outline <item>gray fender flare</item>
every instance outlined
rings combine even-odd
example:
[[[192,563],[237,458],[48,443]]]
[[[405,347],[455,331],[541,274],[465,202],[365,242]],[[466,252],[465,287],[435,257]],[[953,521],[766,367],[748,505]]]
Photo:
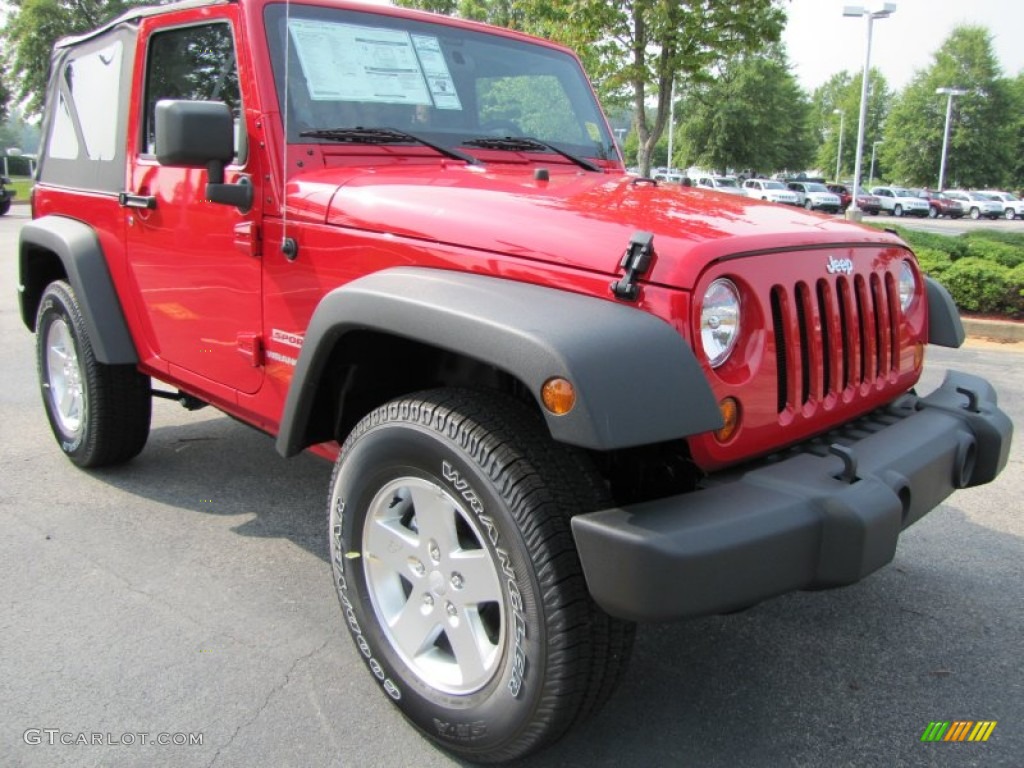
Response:
[[[56,215],[48,215],[26,224],[20,232],[19,255],[20,284],[19,297],[22,318],[29,330],[34,330],[37,299],[26,295],[26,286],[33,269],[31,255],[34,247],[54,253],[60,260],[82,310],[83,318],[96,359],[103,364],[137,364],[138,356],[132,339],[98,239],[93,229],[80,221]]]
[[[284,407],[276,447],[283,456],[292,456],[307,447],[304,437],[321,375],[336,343],[353,330],[375,330],[456,352],[503,370],[523,382],[536,400],[545,381],[557,375],[574,383],[578,401],[569,413],[558,417],[541,408],[554,440],[597,450],[611,450],[672,440],[722,427],[720,410],[693,352],[682,337],[664,321],[644,311],[626,305],[551,288],[482,275],[431,269],[404,267],[384,270],[348,283],[324,296],[311,318]]]
[[[925,277],[929,315],[929,325],[928,342],[940,346],[959,348],[965,340],[965,331],[958,311],[949,291],[942,284],[930,277]]]

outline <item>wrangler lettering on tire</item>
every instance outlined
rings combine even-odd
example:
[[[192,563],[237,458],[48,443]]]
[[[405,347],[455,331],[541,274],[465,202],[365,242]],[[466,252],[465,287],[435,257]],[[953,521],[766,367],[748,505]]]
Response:
[[[578,452],[551,442],[536,414],[507,396],[455,390],[439,390],[393,401],[366,416],[347,439],[334,471],[329,508],[331,558],[345,622],[360,654],[397,705],[425,733],[461,755],[479,761],[500,761],[522,756],[554,740],[575,721],[596,709],[607,698],[625,667],[632,640],[632,625],[603,615],[588,596],[568,525],[571,515],[600,508],[608,502],[603,482]]]

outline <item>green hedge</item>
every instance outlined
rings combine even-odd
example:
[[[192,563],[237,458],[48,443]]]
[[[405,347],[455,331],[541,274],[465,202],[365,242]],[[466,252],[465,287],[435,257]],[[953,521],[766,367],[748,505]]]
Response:
[[[958,307],[964,311],[1024,318],[1024,233],[1007,232],[999,230],[978,230],[959,236],[948,236],[909,229],[897,225],[894,230],[915,250],[922,271],[942,283],[950,292]]]

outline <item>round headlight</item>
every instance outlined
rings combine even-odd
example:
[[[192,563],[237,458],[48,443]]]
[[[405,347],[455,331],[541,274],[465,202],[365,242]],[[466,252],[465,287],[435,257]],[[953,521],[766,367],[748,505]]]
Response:
[[[700,324],[700,334],[704,352],[711,366],[716,367],[724,363],[733,350],[740,331],[740,303],[738,289],[729,279],[720,278],[711,283],[704,295],[701,307]]]
[[[914,271],[909,262],[905,260],[901,263],[899,275],[898,286],[901,310],[905,313],[911,304],[916,291],[916,279]]]

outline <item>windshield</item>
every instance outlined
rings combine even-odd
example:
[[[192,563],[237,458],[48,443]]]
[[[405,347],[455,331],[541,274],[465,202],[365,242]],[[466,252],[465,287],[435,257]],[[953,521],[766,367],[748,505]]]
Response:
[[[518,40],[443,25],[355,11],[310,6],[274,4],[266,8],[266,26],[281,110],[286,113],[289,142],[330,142],[323,132],[359,128],[391,128],[452,148],[482,137],[532,137],[576,155],[618,161],[616,149],[594,95],[577,61],[562,51]]]
[[[738,186],[737,181],[732,178],[718,178],[714,180],[714,184],[720,187],[724,187],[737,188]]]
[[[774,181],[767,181],[763,183],[763,188],[768,189],[779,189],[783,190],[787,188],[780,182]]]
[[[807,192],[828,192],[828,190],[823,184],[817,183],[808,183],[805,188]]]

